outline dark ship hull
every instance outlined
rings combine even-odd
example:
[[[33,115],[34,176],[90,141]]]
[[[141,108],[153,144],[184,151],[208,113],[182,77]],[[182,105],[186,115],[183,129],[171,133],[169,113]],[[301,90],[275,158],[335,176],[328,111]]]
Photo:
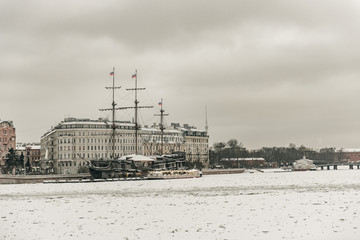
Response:
[[[92,178],[97,179],[120,178],[124,178],[139,177],[143,176],[143,172],[142,171],[137,169],[133,161],[123,160],[92,160],[89,165],[89,170],[92,177]]]

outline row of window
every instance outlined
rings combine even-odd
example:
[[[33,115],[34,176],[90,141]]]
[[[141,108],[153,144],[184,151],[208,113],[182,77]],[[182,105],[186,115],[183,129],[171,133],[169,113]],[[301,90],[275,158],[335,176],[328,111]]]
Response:
[[[0,142],[10,142],[14,140],[13,136],[12,138],[11,136],[9,139],[6,137],[2,137],[4,138],[0,138]]]
[[[6,129],[2,130],[4,136],[5,135],[12,135],[12,131],[10,130],[4,130]]]
[[[85,138],[79,139],[77,139],[77,142],[75,138],[71,141],[70,137],[69,139],[59,139],[58,142],[59,144],[74,143],[106,143],[111,143],[113,142],[112,139],[96,139],[90,138],[92,139],[87,139],[87,142]],[[121,143],[128,144],[130,143],[135,144],[135,139],[115,139],[115,143]],[[141,140],[138,140],[138,143],[141,143]]]
[[[65,161],[67,162],[59,162],[58,165],[60,167],[68,167],[75,166],[76,168],[77,164],[76,162],[68,161],[70,162]],[[86,162],[81,162],[80,161],[79,166],[85,166],[86,164]]]
[[[112,153],[101,153],[97,154],[91,153],[84,153],[74,154],[66,153],[64,154],[58,154],[58,159],[85,159],[85,158],[89,159],[100,158],[106,159],[109,158],[107,157],[112,158]],[[134,152],[128,151],[130,152],[120,152],[122,153],[117,152],[114,154],[119,156],[128,155]]]
[[[102,151],[113,150],[113,146],[87,146],[87,152],[88,151]],[[74,146],[70,147],[72,146],[60,146],[59,148],[58,146],[58,151],[75,151],[76,149],[76,147]],[[135,150],[135,146],[117,146],[119,145],[115,146],[115,150]],[[86,149],[86,147],[84,146],[78,146],[78,150],[81,151],[85,151]],[[141,146],[138,146],[138,149],[141,150]]]
[[[208,143],[208,139],[207,138],[205,139],[193,138],[195,139],[190,139],[191,142],[200,143]]]
[[[183,142],[183,138],[179,137],[168,137],[164,136],[163,139],[163,141],[179,142]],[[152,142],[161,141],[161,136],[153,136],[149,138],[145,137],[144,139],[148,141],[154,141]]]
[[[112,125],[111,124],[105,125],[100,125],[82,124],[71,124],[73,125],[67,124],[69,125],[62,125],[56,128],[61,129],[74,129],[78,128],[97,129],[112,129]],[[125,126],[119,125],[121,126],[116,126],[116,129],[127,129],[131,130],[135,129],[134,126]]]
[[[60,137],[64,137],[66,136],[70,137],[79,136],[109,136],[113,135],[109,132],[58,132],[58,136]],[[124,132],[122,133],[116,133],[116,136],[129,137],[135,137],[135,134],[133,133]]]

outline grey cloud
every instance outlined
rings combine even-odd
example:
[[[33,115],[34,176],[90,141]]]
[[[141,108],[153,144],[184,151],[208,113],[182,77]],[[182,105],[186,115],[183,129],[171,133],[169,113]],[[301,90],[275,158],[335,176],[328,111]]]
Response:
[[[358,108],[359,72],[357,64],[360,56],[358,48],[359,37],[358,16],[359,4],[355,1],[340,2],[336,1],[235,1],[116,1],[28,1],[24,2],[0,1],[0,79],[2,88],[0,92],[2,118],[13,120],[18,127],[18,139],[38,139],[45,129],[68,115],[97,118],[100,114],[97,109],[106,105],[107,93],[101,89],[108,83],[108,73],[114,65],[117,70],[117,78],[120,85],[132,85],[130,77],[135,69],[139,69],[140,83],[149,93],[140,95],[143,104],[155,104],[164,97],[169,116],[167,122],[186,122],[204,128],[204,107],[208,105],[211,141],[226,141],[230,138],[237,138],[249,147],[294,143],[317,146],[335,146],[356,145],[357,136],[353,128],[360,117],[354,109]],[[37,107],[38,114],[27,114],[26,119],[14,110],[23,107],[27,103]],[[144,120],[159,121],[152,116],[154,112],[144,112]],[[131,113],[119,113],[119,117],[130,118]],[[130,96],[121,92],[123,104],[130,103],[123,98]],[[34,128],[41,128],[38,132],[26,131]]]

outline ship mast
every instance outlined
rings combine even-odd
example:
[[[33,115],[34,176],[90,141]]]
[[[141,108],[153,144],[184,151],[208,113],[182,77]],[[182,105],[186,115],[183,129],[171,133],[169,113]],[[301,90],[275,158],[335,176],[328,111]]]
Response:
[[[207,110],[207,106],[205,106],[205,129],[207,135],[208,133],[208,125]]]
[[[119,89],[122,87],[115,87],[115,69],[113,66],[113,71],[109,74],[113,76],[112,81],[113,79],[113,83],[112,87],[104,87],[107,89],[112,89],[112,108],[108,109],[98,109],[101,111],[112,111],[112,132],[111,136],[112,148],[112,158],[115,158],[115,136],[116,132],[115,117],[115,110],[116,110],[115,106],[117,105],[115,102],[115,89]]]
[[[113,81],[113,85],[112,90],[113,94],[112,95],[113,99],[112,106],[112,139],[111,137],[112,143],[112,158],[115,158],[115,125],[115,105],[116,107],[115,98],[115,69],[113,66],[113,73],[112,71]]]
[[[145,90],[145,88],[138,88],[137,85],[137,69],[134,75],[132,75],[132,78],[135,78],[135,88],[127,89],[125,90],[134,90],[135,92],[135,107],[116,107],[115,98],[115,89],[118,89],[122,87],[115,87],[115,68],[113,68],[113,72],[109,74],[113,76],[113,86],[111,87],[106,87],[106,89],[112,89],[113,95],[113,97],[112,108],[106,109],[100,109],[100,111],[112,111],[112,134],[111,138],[112,144],[112,158],[115,158],[115,137],[116,133],[115,116],[115,110],[121,110],[135,108],[135,148],[136,146],[135,154],[139,153],[138,152],[138,131],[140,127],[139,128],[138,119],[138,108],[151,108],[154,106],[138,106],[139,100],[138,102],[137,95],[137,90]]]
[[[164,116],[168,116],[170,114],[164,114],[165,110],[163,110],[163,106],[162,105],[163,100],[162,98],[160,103],[159,101],[159,105],[161,106],[160,114],[155,114],[155,116],[160,116],[160,122],[161,138],[161,155],[163,155],[163,141],[164,131],[165,127],[164,129],[163,118]]]
[[[153,108],[153,106],[138,106],[139,102],[137,98],[137,91],[140,90],[145,90],[145,88],[138,88],[137,85],[137,70],[135,70],[135,74],[132,75],[132,78],[135,78],[135,88],[125,89],[127,90],[131,90],[135,91],[135,99],[134,104],[135,102],[135,107],[128,107],[130,108],[134,108],[135,110],[135,147],[135,153],[137,156],[138,152],[138,131],[140,128],[139,124],[138,123],[138,109],[141,108]]]

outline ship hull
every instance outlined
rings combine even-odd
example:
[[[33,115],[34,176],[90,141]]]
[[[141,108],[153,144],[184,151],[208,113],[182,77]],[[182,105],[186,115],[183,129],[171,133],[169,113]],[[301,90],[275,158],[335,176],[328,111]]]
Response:
[[[136,168],[133,161],[121,160],[94,160],[90,162],[89,170],[91,175],[93,179],[99,179],[118,178],[139,177],[143,176],[142,171],[136,169]]]
[[[202,173],[198,170],[193,169],[191,170],[164,170],[152,171],[148,173],[147,178],[149,180],[157,180],[176,179],[183,179],[194,178],[198,178],[202,177]]]
[[[90,175],[95,179],[99,179],[118,178],[123,178],[140,177],[142,176],[141,172],[137,172],[121,171],[118,170],[116,171],[112,169],[106,169],[108,170],[103,169],[89,168],[90,172]]]

